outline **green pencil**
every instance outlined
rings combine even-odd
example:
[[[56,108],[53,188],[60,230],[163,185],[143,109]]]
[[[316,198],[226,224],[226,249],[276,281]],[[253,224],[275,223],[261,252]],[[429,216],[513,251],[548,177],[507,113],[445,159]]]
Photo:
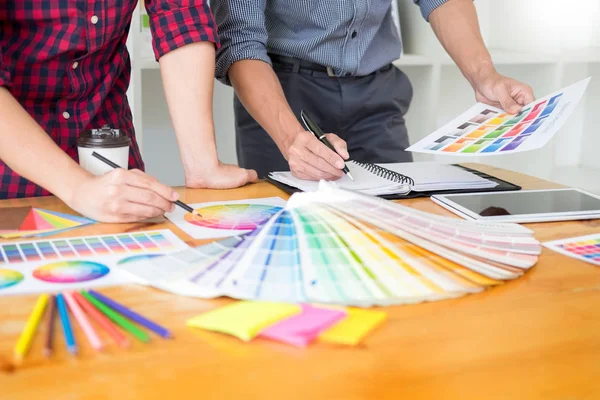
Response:
[[[125,318],[95,298],[85,291],[82,291],[81,294],[100,311],[104,314],[110,319],[114,322],[133,335],[138,339],[143,342],[149,342],[150,338],[147,334]]]

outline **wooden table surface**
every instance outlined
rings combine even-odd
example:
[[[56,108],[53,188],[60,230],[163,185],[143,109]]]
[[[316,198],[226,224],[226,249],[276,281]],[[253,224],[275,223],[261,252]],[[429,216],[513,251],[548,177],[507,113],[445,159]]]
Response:
[[[203,300],[177,296],[137,285],[106,288],[104,292],[173,330],[176,338],[170,341],[157,339],[150,344],[136,343],[131,349],[122,350],[111,344],[104,353],[98,354],[89,347],[79,327],[75,329],[81,353],[76,359],[68,355],[61,340],[57,340],[57,353],[48,361],[41,356],[42,335],[38,334],[23,365],[15,367],[12,362],[13,348],[37,296],[0,296],[0,399],[94,399],[98,398],[133,399],[170,398],[235,399],[528,399],[569,400],[600,399],[600,268],[544,249],[538,264],[521,278],[482,293],[445,301],[387,308],[389,320],[358,347],[351,348],[320,343],[301,349],[259,339],[248,344],[224,335],[187,328],[184,323],[188,318],[232,301],[227,299]],[[270,184],[262,182],[238,189],[226,191],[178,189],[187,203],[287,195]],[[600,220],[529,224],[538,240],[545,241],[600,232]],[[153,222],[121,225],[96,225],[79,229],[63,236],[100,234],[169,228],[191,245],[200,244],[162,218]],[[530,189],[551,188],[557,185],[513,172],[481,166],[475,167]],[[30,205],[65,212],[69,209],[55,198],[0,201],[0,208]],[[452,215],[426,198],[402,202],[418,209],[444,215]]]

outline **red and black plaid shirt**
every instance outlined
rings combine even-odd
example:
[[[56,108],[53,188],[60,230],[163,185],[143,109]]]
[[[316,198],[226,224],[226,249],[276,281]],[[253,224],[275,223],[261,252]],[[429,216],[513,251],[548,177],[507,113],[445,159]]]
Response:
[[[125,132],[132,140],[128,167],[143,169],[144,165],[135,139],[132,118],[126,95],[130,77],[130,58],[125,45],[130,23],[138,0],[0,0],[0,85],[6,88],[53,139],[62,150],[77,160],[77,138],[81,132],[107,124]],[[152,32],[154,52],[157,59],[170,51],[187,44],[200,41],[217,42],[216,28],[207,0],[145,0]],[[46,190],[19,176],[0,160],[0,198],[9,198],[48,195]]]

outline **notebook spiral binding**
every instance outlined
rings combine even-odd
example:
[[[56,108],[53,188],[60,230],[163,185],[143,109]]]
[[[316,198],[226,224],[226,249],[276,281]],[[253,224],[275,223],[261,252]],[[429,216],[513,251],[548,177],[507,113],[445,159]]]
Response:
[[[414,180],[407,176],[372,163],[367,163],[352,161],[355,164],[363,168],[376,175],[394,182],[402,184],[406,184],[410,186],[414,186]]]

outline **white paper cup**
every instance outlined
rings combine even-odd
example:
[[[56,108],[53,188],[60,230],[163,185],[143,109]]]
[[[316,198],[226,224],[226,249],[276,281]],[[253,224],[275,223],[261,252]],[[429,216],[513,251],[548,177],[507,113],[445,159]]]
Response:
[[[124,135],[121,135],[118,129],[112,129],[106,125],[99,129],[84,132],[78,139],[78,147],[79,163],[81,167],[95,175],[102,175],[114,169],[102,161],[93,156],[92,153],[95,152],[101,155],[125,169],[128,169],[129,152],[130,138]]]

